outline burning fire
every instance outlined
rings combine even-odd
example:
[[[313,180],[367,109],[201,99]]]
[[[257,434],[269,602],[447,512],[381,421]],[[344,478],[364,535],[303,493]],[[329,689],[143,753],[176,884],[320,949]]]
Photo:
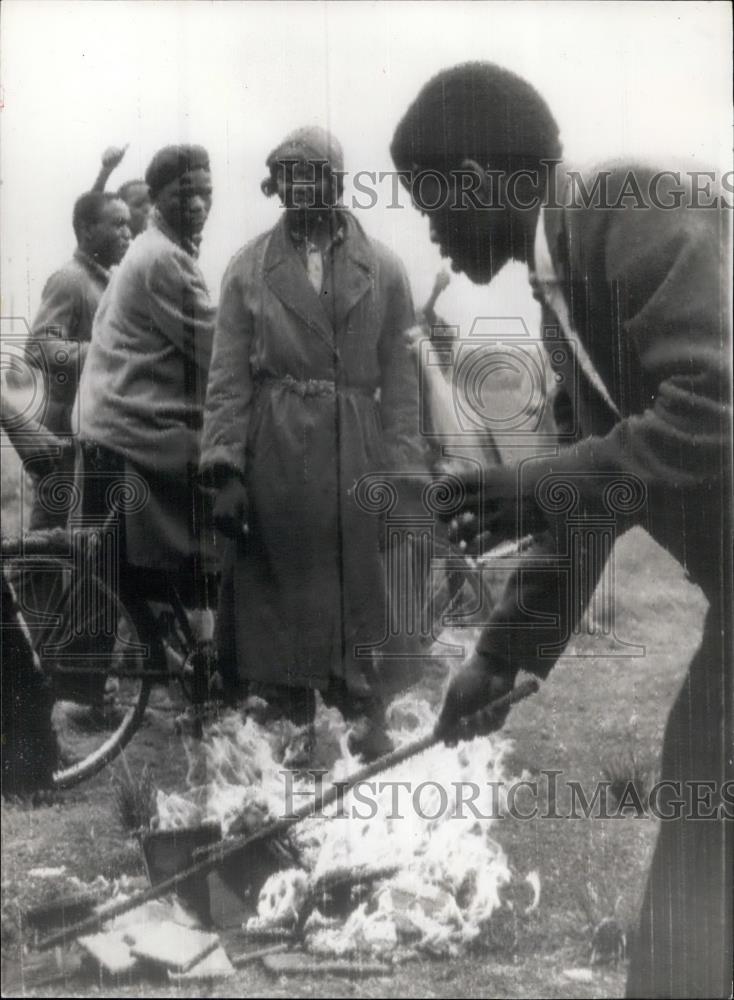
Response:
[[[503,849],[491,834],[498,810],[498,795],[505,784],[504,758],[511,744],[497,735],[449,747],[440,744],[372,781],[357,802],[350,791],[340,803],[293,827],[290,836],[301,866],[272,874],[260,893],[257,916],[247,921],[250,931],[294,927],[312,907],[304,926],[307,947],[314,953],[342,956],[354,954],[393,958],[401,946],[451,956],[484,937],[498,914],[527,912],[538,905],[540,888],[537,873],[523,879],[514,874]],[[315,794],[313,775],[284,774],[284,759],[300,731],[287,721],[264,726],[231,710],[210,727],[203,740],[188,744],[190,789],[185,795],[158,793],[158,829],[169,829],[219,821],[226,836],[236,822],[238,832],[253,830],[293,808]],[[338,711],[319,706],[316,724],[317,747],[330,751],[330,759],[314,766],[328,768],[330,780],[342,780],[360,766],[347,750],[347,727]],[[428,703],[405,696],[393,703],[388,717],[394,742],[400,745],[430,732],[435,716]],[[314,893],[331,878],[350,872],[363,889],[346,920],[325,915],[314,904]],[[474,810],[451,799],[456,787],[475,787]]]

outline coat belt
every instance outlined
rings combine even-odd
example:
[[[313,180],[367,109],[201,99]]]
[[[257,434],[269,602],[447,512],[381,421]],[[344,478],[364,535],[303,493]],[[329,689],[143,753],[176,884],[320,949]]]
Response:
[[[288,374],[280,376],[262,372],[256,375],[256,380],[260,385],[275,384],[283,386],[286,390],[294,393],[304,398],[308,397],[335,396],[337,392],[363,395],[368,398],[376,399],[377,390],[366,386],[350,385],[327,379],[313,379],[299,380]]]

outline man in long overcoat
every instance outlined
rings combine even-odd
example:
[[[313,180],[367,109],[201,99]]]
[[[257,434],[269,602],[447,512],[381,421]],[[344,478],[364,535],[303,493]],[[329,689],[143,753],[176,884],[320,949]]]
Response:
[[[732,967],[732,848],[731,788],[732,742],[732,511],[731,314],[728,212],[715,191],[680,172],[618,166],[579,178],[561,165],[557,124],[542,98],[523,80],[493,64],[472,63],[444,71],[425,86],[400,123],[392,143],[393,158],[406,177],[429,168],[448,194],[442,201],[426,189],[417,204],[429,217],[432,238],[474,282],[488,282],[511,257],[528,264],[535,293],[542,301],[549,360],[565,389],[555,397],[556,421],[566,444],[552,457],[523,463],[523,468],[494,469],[468,485],[471,509],[491,524],[511,511],[514,525],[545,522],[529,561],[511,580],[475,650],[450,682],[438,729],[447,738],[455,737],[457,720],[511,689],[520,667],[546,677],[588,604],[610,551],[603,544],[611,513],[618,533],[637,523],[678,559],[709,600],[701,643],[668,717],[662,752],[659,812],[663,817],[632,952],[626,992],[634,997],[730,996]],[[564,553],[572,519],[578,548]],[[571,556],[571,576],[564,570],[563,554]],[[703,801],[695,783],[708,784]]]
[[[302,724],[313,718],[314,690],[320,690],[349,717],[366,716],[369,721],[358,749],[370,757],[388,748],[382,725],[383,708],[373,655],[389,628],[380,520],[358,504],[354,489],[364,473],[420,466],[416,367],[402,335],[413,322],[412,299],[403,267],[390,251],[367,236],[358,222],[340,204],[342,153],[335,139],[319,128],[305,128],[292,133],[268,158],[269,176],[262,185],[267,194],[279,192],[287,208],[274,228],[244,247],[232,260],[223,279],[208,389],[201,466],[213,475],[220,489],[215,511],[218,525],[233,536],[222,586],[219,622],[223,666],[236,663],[238,678]]]

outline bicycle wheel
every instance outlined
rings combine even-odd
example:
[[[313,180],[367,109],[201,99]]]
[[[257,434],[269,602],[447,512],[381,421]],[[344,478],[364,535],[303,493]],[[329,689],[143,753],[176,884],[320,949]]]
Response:
[[[53,722],[58,738],[63,762],[53,779],[56,788],[68,788],[96,774],[124,748],[140,725],[154,681],[161,676],[162,652],[147,605],[133,594],[117,592],[90,571],[71,581],[54,607],[51,624],[36,635],[34,645],[44,671],[52,680],[55,700]]]

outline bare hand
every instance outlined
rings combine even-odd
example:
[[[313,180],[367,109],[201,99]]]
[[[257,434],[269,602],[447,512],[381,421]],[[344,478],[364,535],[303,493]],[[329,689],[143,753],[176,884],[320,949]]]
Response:
[[[484,657],[474,653],[451,678],[435,731],[437,736],[450,746],[458,740],[486,734],[500,729],[504,724],[508,711],[476,718],[478,712],[491,702],[509,693],[514,688],[515,672],[503,673],[494,673]]]
[[[404,335],[409,347],[413,350],[418,351],[421,342],[428,337],[430,337],[430,331],[424,324],[418,323],[405,331]]]

